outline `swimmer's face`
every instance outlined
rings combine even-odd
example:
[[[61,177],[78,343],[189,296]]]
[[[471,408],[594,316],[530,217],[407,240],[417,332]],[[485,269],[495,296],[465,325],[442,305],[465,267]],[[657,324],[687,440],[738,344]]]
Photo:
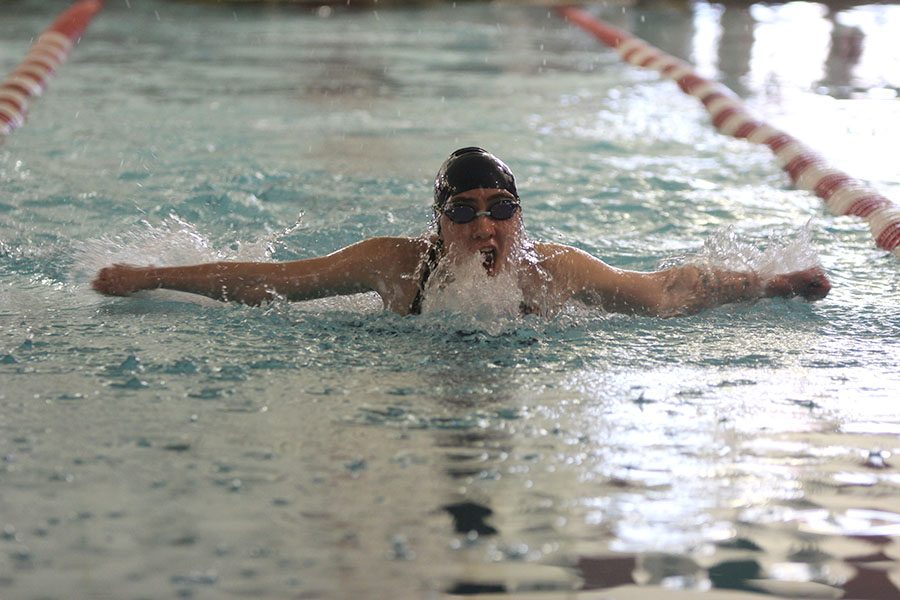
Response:
[[[512,251],[523,235],[521,209],[517,209],[510,218],[503,220],[486,215],[477,216],[467,223],[456,223],[443,212],[440,216],[440,230],[445,245],[454,251],[466,254],[479,254],[483,257],[482,264],[489,275],[494,275],[509,265]],[[500,203],[519,202],[509,191],[502,189],[473,189],[452,196],[444,208],[445,212],[455,205],[471,207],[476,212],[489,211]]]

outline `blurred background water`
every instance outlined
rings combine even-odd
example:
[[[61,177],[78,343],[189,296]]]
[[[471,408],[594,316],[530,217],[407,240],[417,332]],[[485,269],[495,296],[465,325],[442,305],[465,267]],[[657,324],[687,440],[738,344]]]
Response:
[[[820,200],[792,188],[768,150],[716,134],[701,106],[670,82],[622,64],[616,55],[539,5],[465,3],[389,9],[148,2],[109,2],[20,129],[0,149],[0,598],[420,598],[476,594],[545,597],[690,597],[706,595],[884,599],[900,597],[900,478],[897,260],[876,249],[864,222],[827,214]],[[450,150],[477,143],[504,158],[517,174],[531,236],[578,246],[619,267],[646,269],[700,252],[706,240],[734,239],[753,249],[796,240],[809,220],[810,242],[835,284],[823,302],[765,301],[672,320],[615,316],[573,307],[555,318],[486,323],[463,316],[404,318],[385,313],[372,295],[252,309],[159,292],[126,299],[99,298],[87,286],[96,267],[116,261],[175,264],[225,258],[285,260],[319,255],[372,235],[420,235],[430,219],[430,179]],[[595,4],[590,11],[684,59],[741,94],[753,110],[896,201],[900,194],[896,155],[900,112],[897,34],[898,5],[696,4]],[[0,71],[9,73],[64,4],[22,0],[2,3]]]

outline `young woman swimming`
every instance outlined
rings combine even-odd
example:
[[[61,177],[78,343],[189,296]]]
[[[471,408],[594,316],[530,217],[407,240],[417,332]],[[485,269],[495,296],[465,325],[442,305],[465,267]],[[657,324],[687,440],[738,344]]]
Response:
[[[709,307],[770,297],[801,297],[811,302],[825,297],[830,289],[829,279],[820,267],[765,278],[753,272],[735,272],[690,264],[647,273],[614,268],[586,252],[561,244],[529,241],[523,226],[521,204],[512,172],[500,159],[480,148],[469,147],[454,151],[439,169],[434,186],[435,233],[425,238],[381,237],[366,239],[325,256],[286,262],[219,262],[187,266],[164,267],[117,264],[101,269],[91,285],[98,293],[122,297],[138,291],[162,288],[204,295],[216,299],[255,305],[279,298],[294,301],[374,291],[382,298],[385,308],[403,315],[420,313],[427,304],[427,296],[442,285],[450,285],[447,274],[457,269],[482,269],[487,277],[512,277],[521,293],[520,312],[549,314],[572,300],[609,311],[668,317],[693,313]]]

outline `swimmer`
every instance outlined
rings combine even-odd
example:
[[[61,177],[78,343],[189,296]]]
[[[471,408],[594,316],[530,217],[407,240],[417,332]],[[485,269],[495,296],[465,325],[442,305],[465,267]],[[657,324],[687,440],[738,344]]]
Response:
[[[487,277],[513,274],[522,293],[521,313],[552,314],[571,300],[613,312],[666,317],[690,314],[727,303],[746,302],[769,297],[799,297],[812,302],[826,297],[831,286],[822,268],[816,267],[766,278],[753,272],[737,272],[696,265],[684,265],[648,273],[615,268],[588,253],[567,245],[528,241],[522,219],[522,208],[514,177],[507,165],[483,149],[471,147],[454,151],[439,169],[434,186],[435,231],[423,238],[381,237],[367,239],[321,257],[285,262],[219,262],[187,266],[159,267],[118,264],[101,269],[92,283],[94,290],[111,296],[125,296],[143,290],[168,289],[253,305],[279,299],[297,301],[374,291],[379,294],[386,309],[402,315],[421,313],[428,293],[434,286],[433,278],[444,277],[451,266],[483,270]]]

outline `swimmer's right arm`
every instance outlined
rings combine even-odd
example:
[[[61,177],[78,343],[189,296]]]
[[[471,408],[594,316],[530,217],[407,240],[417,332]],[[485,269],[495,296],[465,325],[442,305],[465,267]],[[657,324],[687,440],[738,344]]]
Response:
[[[93,289],[105,295],[126,296],[143,290],[166,289],[197,294],[224,301],[235,301],[246,304],[257,305],[277,297],[278,286],[270,282],[278,275],[278,269],[272,269],[268,263],[244,262],[218,262],[186,266],[164,267],[117,264],[101,269],[92,283]],[[287,264],[282,264],[280,269],[286,269]]]
[[[166,289],[198,294],[219,300],[255,305],[278,298],[290,300],[305,300],[329,296],[381,290],[386,280],[393,279],[392,269],[402,268],[410,260],[402,260],[407,255],[415,257],[415,251],[408,247],[416,241],[402,238],[372,238],[347,247],[326,256],[289,262],[220,262],[174,267],[137,266],[117,264],[101,269],[92,283],[93,289],[105,295],[124,296],[143,290]]]

